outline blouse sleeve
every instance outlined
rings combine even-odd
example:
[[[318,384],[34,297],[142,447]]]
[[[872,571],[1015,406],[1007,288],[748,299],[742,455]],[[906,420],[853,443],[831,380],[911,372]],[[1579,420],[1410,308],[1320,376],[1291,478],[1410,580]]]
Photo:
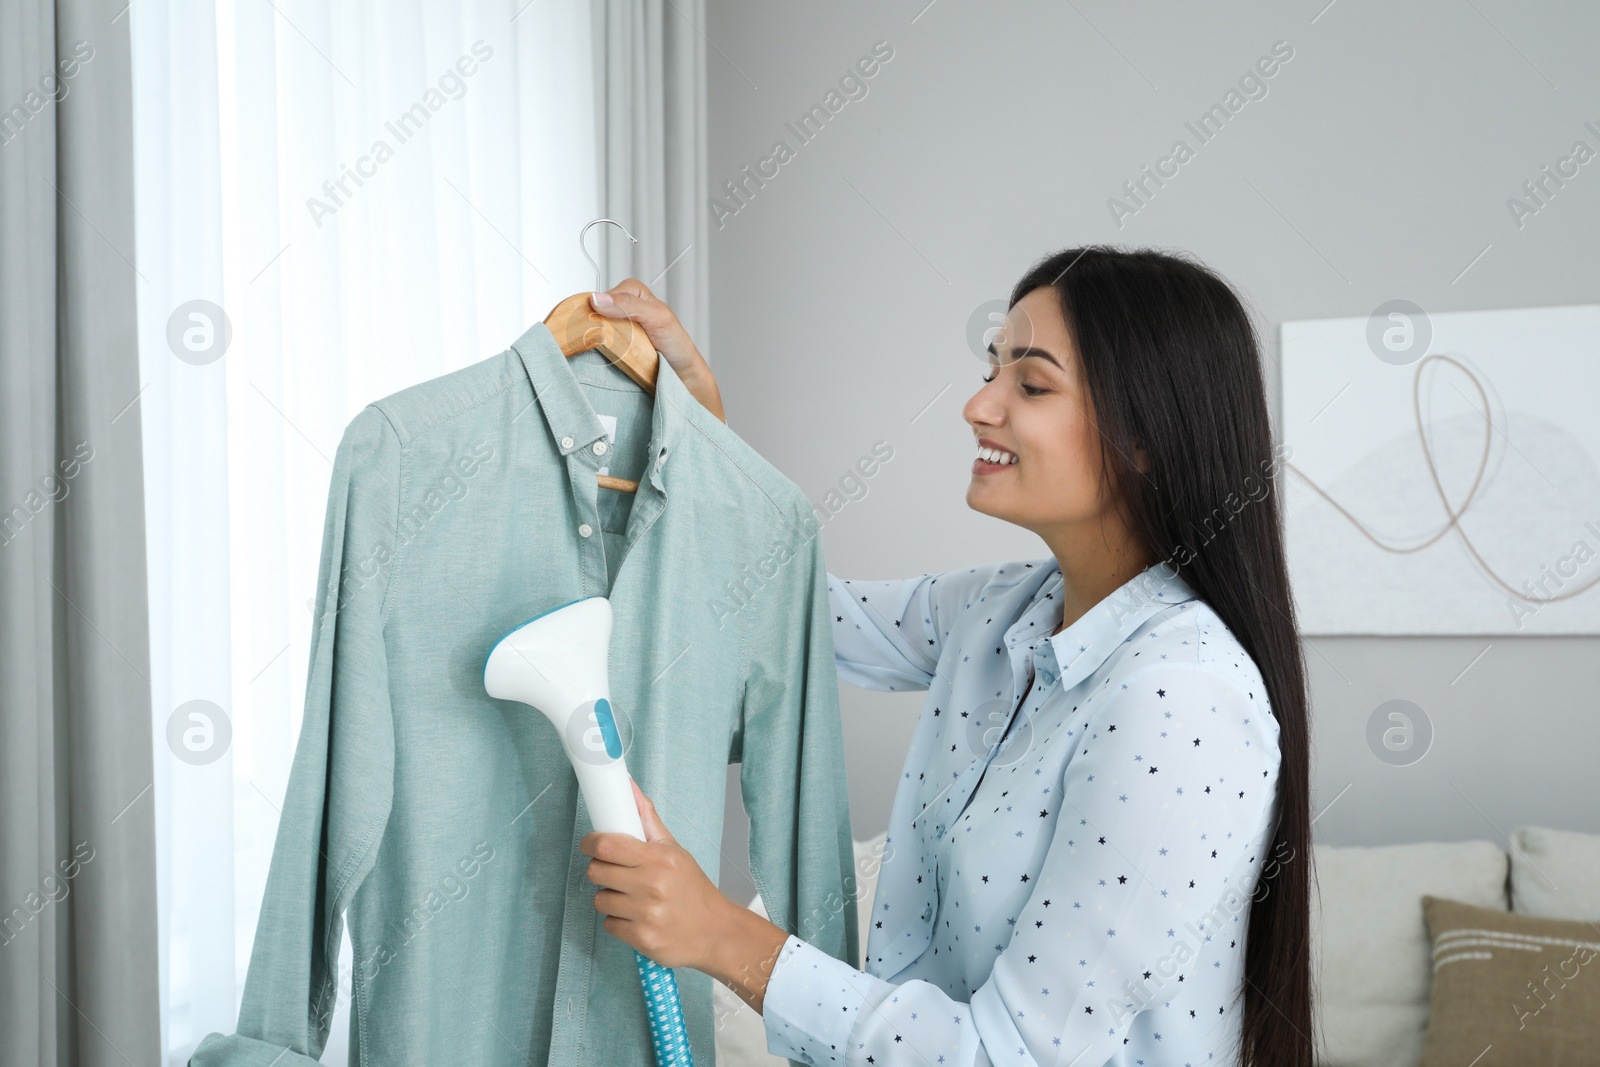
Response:
[[[1279,732],[1262,693],[1248,693],[1222,675],[1192,664],[1152,664],[1088,699],[1098,704],[1061,783],[1039,785],[1038,807],[1060,809],[1041,870],[987,979],[962,1003],[920,978],[891,985],[790,935],[769,977],[763,1008],[769,1052],[814,1065],[845,1064],[879,1067],[985,1067],[992,1063],[1104,1064],[1117,1054],[1136,1014],[1153,1001],[1175,997],[1182,975],[1217,966],[1207,944],[1217,938],[1242,938],[1261,865],[1258,844],[1275,811]],[[992,876],[1008,878],[1006,845],[996,841]]]
[[[882,691],[928,690],[936,673],[939,657],[954,618],[988,579],[988,567],[939,574],[924,573],[914,578],[870,581],[842,579],[828,573],[827,580],[838,678],[857,687]]]

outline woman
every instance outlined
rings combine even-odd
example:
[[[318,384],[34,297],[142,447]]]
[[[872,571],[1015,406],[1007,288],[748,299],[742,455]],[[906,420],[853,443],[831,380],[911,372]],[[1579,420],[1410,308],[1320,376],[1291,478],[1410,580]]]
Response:
[[[816,1065],[1225,1064],[1310,1066],[1308,706],[1283,548],[1273,452],[1256,336],[1238,297],[1220,277],[1184,257],[1092,246],[1045,257],[1016,285],[982,385],[962,411],[978,447],[966,504],[1038,534],[1050,556],[892,581],[829,581],[839,677],[860,687],[929,690],[898,785],[866,943],[867,972],[833,958],[721,895],[636,789],[648,841],[592,832],[581,843],[606,930],[667,966],[694,966],[727,984],[764,1017],[771,1052]],[[593,303],[602,314],[637,320],[697,399],[724,418],[715,379],[670,310],[632,279]]]

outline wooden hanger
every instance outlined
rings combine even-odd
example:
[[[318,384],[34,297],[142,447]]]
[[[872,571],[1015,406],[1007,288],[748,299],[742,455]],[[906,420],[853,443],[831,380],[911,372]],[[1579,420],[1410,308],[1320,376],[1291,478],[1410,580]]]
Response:
[[[595,348],[649,394],[654,396],[660,357],[642,327],[632,320],[608,318],[592,310],[588,291],[570,296],[558,303],[546,317],[544,322],[564,355],[568,358]],[[598,484],[602,487],[627,492],[637,492],[638,482],[597,473]],[[590,227],[603,221],[620,226],[631,241],[636,241],[621,224],[609,219],[599,219],[586,225],[580,233],[580,247],[583,247],[583,236]],[[596,291],[601,291],[599,267],[596,263]]]

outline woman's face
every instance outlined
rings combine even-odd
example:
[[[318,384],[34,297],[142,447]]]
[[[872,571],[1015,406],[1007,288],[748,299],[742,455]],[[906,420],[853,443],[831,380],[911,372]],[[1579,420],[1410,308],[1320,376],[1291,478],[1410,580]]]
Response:
[[[976,458],[966,498],[971,508],[1027,528],[1053,544],[1099,528],[1109,507],[1102,493],[1098,428],[1082,367],[1062,314],[1054,287],[1036,288],[1011,308],[992,345],[987,381],[966,404],[962,412],[978,445],[991,445],[1012,454],[999,465]]]

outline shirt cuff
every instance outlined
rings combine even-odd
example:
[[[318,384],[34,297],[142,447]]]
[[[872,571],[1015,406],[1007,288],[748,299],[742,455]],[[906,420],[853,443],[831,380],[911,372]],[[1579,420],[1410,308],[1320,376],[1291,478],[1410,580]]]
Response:
[[[887,982],[859,970],[791,934],[787,937],[769,976],[763,1002],[763,1017],[770,1053],[819,1067],[847,1061],[848,1040],[864,1006],[881,998],[872,996],[892,988]]]

